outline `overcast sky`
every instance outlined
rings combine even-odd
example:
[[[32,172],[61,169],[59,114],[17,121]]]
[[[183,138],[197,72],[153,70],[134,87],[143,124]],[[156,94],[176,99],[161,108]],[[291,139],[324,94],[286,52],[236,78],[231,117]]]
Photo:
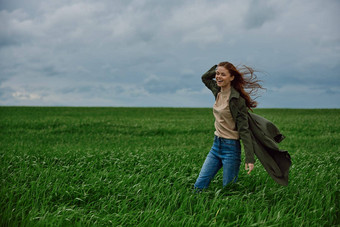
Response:
[[[138,106],[211,107],[214,102],[214,97],[201,81],[201,75],[212,66],[222,61],[229,61],[236,65],[245,64],[263,72],[258,74],[266,90],[258,100],[260,108],[340,108],[340,0],[294,0],[290,1],[210,0],[60,0],[0,0],[0,105],[77,106]]]

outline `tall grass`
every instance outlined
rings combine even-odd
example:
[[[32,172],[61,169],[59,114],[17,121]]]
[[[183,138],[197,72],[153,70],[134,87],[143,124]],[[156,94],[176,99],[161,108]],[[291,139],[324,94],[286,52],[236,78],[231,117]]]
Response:
[[[340,110],[257,109],[255,112],[273,121],[287,138],[280,144],[281,148],[290,152],[293,164],[290,171],[290,181],[287,187],[280,186],[272,180],[257,160],[253,173],[248,177],[242,162],[238,183],[222,189],[222,173],[218,172],[209,189],[200,194],[193,193],[193,186],[204,160],[212,145],[213,139],[213,117],[211,109],[162,108],[102,108],[32,107],[0,107],[0,166],[1,170],[0,207],[0,224],[13,226],[22,225],[81,225],[147,226],[151,225],[168,226],[329,226],[339,225],[339,192]]]

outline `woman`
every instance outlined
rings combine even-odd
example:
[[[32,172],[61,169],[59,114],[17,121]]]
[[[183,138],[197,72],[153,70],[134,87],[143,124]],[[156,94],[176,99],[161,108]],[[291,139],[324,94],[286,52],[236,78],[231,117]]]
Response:
[[[222,62],[213,67],[202,76],[202,81],[213,93],[216,100],[213,108],[213,112],[215,119],[215,135],[213,145],[204,163],[194,186],[197,190],[201,190],[207,188],[213,178],[221,167],[223,167],[223,187],[229,183],[237,181],[241,159],[241,153],[240,138],[242,141],[245,152],[245,167],[249,175],[254,168],[254,155],[248,123],[248,110],[257,106],[257,103],[250,96],[253,92],[262,87],[254,74],[254,70],[246,66],[242,69],[238,70],[234,65],[228,62]],[[245,76],[250,74],[250,78]],[[250,92],[245,92],[246,88]]]

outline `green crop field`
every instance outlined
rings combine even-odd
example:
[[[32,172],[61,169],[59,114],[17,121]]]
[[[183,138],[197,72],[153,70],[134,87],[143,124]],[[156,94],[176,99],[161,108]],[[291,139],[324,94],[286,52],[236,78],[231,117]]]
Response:
[[[257,109],[255,113],[260,114],[275,123],[287,138],[279,145],[281,149],[289,151],[293,161],[289,177],[289,185],[285,187],[276,184],[257,160],[254,171],[249,177],[244,169],[244,155],[238,183],[222,188],[222,172],[220,171],[212,182],[209,189],[201,193],[193,193],[193,186],[204,160],[212,145],[214,131],[212,109],[204,108],[97,108],[63,107],[0,107],[0,166],[1,170],[0,207],[0,226],[36,225],[67,226],[111,225],[116,226],[327,226],[339,225],[340,110]]]

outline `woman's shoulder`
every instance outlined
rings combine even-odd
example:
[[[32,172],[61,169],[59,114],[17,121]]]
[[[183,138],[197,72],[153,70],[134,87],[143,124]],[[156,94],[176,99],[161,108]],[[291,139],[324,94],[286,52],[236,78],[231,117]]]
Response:
[[[230,100],[234,100],[236,102],[245,102],[245,100],[240,94],[234,87],[231,87]]]
[[[246,101],[235,88],[232,88],[231,94],[230,95],[230,99],[231,105],[235,105],[238,109],[244,109],[242,108],[246,107]]]

